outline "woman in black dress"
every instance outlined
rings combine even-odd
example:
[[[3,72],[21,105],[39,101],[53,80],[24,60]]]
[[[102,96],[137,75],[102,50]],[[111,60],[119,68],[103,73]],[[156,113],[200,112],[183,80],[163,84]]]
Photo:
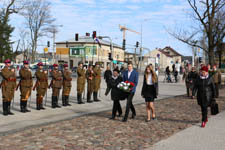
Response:
[[[151,111],[152,113],[152,118],[153,120],[156,119],[154,103],[154,99],[157,98],[158,90],[157,76],[155,72],[154,71],[152,66],[147,66],[145,70],[143,85],[141,95],[145,98],[146,106],[147,116],[147,120],[145,121],[149,122],[151,119]]]
[[[119,89],[118,89],[117,85],[124,80],[123,79],[120,75],[119,77],[119,71],[118,69],[114,69],[113,72],[113,74],[108,83],[108,84],[105,95],[109,95],[108,94],[110,91],[111,89],[111,98],[113,101],[112,117],[109,119],[115,119],[117,111],[118,111],[119,115],[119,118],[122,114],[122,109],[120,104],[121,96],[122,94],[123,96],[123,92]]]

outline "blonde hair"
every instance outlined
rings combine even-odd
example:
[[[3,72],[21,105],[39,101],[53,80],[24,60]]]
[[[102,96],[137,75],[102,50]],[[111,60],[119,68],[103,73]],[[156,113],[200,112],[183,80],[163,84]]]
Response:
[[[151,65],[148,65],[145,70],[145,74],[144,72],[146,80],[148,79],[149,74],[151,74],[152,76],[152,82],[155,83],[157,82],[157,76]],[[148,68],[150,71],[150,73],[149,73],[147,71]]]

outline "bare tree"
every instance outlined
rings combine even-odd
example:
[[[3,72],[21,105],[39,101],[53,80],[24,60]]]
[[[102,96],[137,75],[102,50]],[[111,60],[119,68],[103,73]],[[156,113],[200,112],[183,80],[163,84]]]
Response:
[[[36,61],[35,60],[35,56],[37,49],[38,44],[38,40],[42,37],[47,35],[51,29],[51,26],[55,20],[52,16],[51,13],[51,3],[46,0],[28,0],[26,3],[26,7],[24,11],[21,14],[25,17],[26,21],[27,28],[29,29],[30,33],[31,42],[31,46],[32,62]]]
[[[224,9],[225,5],[225,1],[223,0],[199,0],[201,1],[193,0],[187,0],[187,1],[192,9],[194,14],[193,17],[197,22],[195,23],[199,23],[200,27],[191,31],[185,30],[183,29],[179,31],[173,32],[168,31],[169,33],[177,39],[191,46],[196,47],[197,47],[203,50],[208,54],[209,62],[210,64],[214,64],[214,53],[216,48],[220,43],[222,38],[223,40],[225,36],[225,26],[223,18],[224,20],[225,13]],[[201,38],[198,37],[204,33],[206,34],[207,46],[202,46],[201,42]]]

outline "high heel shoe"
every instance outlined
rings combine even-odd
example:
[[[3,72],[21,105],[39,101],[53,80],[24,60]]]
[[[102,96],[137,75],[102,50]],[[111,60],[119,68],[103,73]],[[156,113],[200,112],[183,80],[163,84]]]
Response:
[[[206,122],[202,122],[201,127],[204,128],[206,124]]]

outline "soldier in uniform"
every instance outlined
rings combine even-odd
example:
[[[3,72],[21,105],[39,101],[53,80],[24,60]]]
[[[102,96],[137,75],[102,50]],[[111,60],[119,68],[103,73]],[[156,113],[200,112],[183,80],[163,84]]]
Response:
[[[27,104],[28,100],[31,95],[33,85],[32,74],[29,68],[29,63],[28,61],[24,61],[23,64],[24,64],[23,68],[20,69],[19,73],[20,77],[20,81],[19,85],[20,87],[21,97],[20,104],[21,112],[26,113],[24,112],[29,112],[31,111],[27,109]]]
[[[43,106],[43,99],[47,91],[48,85],[48,72],[43,70],[43,64],[44,63],[40,62],[37,64],[39,68],[38,69],[35,74],[35,75],[37,79],[36,78],[36,83],[33,89],[34,90],[36,89],[37,90],[36,101],[36,108],[37,110],[46,109]]]
[[[94,90],[93,94],[94,100],[95,102],[99,102],[100,101],[97,96],[98,96],[98,92],[100,88],[101,80],[101,71],[100,66],[98,62],[96,62],[94,70],[95,75],[94,80]]]
[[[183,82],[185,80],[187,94],[188,98],[190,95],[190,89],[191,91],[190,82],[188,76],[188,75],[190,71],[190,65],[189,63],[185,69],[183,76]]]
[[[93,66],[91,65],[89,65],[88,70],[86,72],[87,86],[87,103],[91,103],[94,102],[90,100],[91,98],[92,92],[93,94],[94,86],[94,80],[95,74],[93,70]]]
[[[85,84],[85,69],[83,67],[83,63],[81,62],[78,63],[77,74],[78,75],[77,82],[77,96],[78,104],[84,104],[84,102],[82,102],[82,93],[84,92]]]
[[[61,71],[58,70],[58,66],[59,65],[55,64],[53,65],[54,69],[52,72],[52,80],[50,84],[50,87],[52,87],[52,108],[56,108],[56,107],[60,108],[60,106],[58,104],[59,95],[61,87],[62,87],[62,83],[63,79]]]
[[[217,69],[217,65],[215,65],[217,64],[213,65],[212,74],[214,81],[216,91],[215,96],[215,98],[218,98],[219,96],[219,89],[221,82],[221,74],[220,70]]]
[[[16,87],[16,78],[15,69],[11,68],[10,69],[11,63],[12,62],[8,59],[6,60],[5,61],[5,66],[1,71],[3,80],[2,81],[1,86],[2,90],[3,106],[3,115],[14,115],[10,110],[10,108],[11,102],[14,96],[14,94]]]
[[[73,72],[69,71],[68,66],[68,64],[64,64],[63,79],[63,87],[62,96],[62,100],[63,106],[71,106],[69,103],[69,97],[72,85],[71,83],[72,79],[72,73]]]

